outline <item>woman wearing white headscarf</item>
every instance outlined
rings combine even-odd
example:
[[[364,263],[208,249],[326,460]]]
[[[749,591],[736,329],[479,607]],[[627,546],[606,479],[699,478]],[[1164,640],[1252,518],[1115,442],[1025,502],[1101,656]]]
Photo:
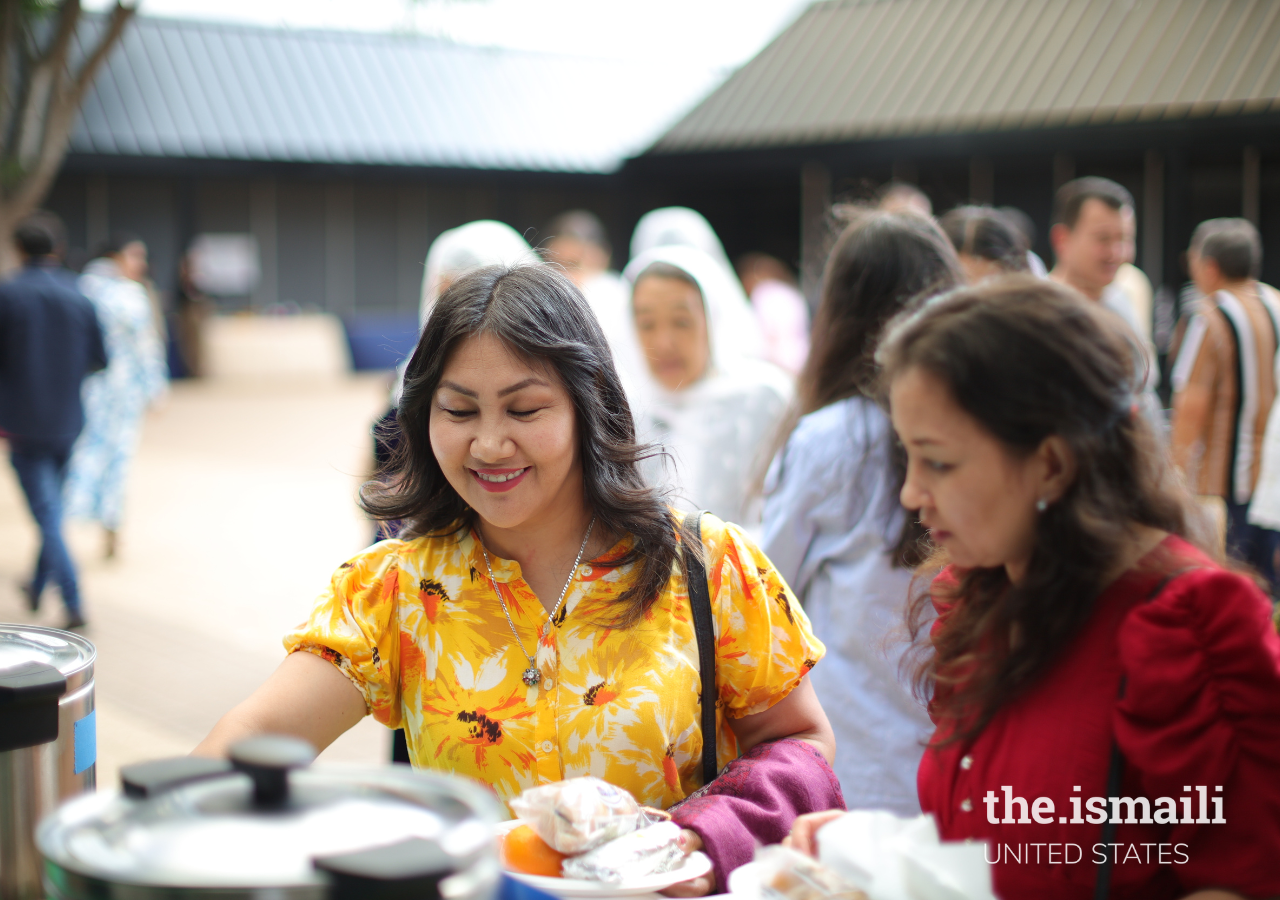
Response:
[[[722,263],[689,246],[659,246],[634,258],[623,275],[633,285],[631,310],[646,368],[631,398],[641,439],[661,443],[672,456],[673,468],[651,461],[650,476],[673,487],[673,501],[688,509],[706,509],[726,520],[749,526],[758,521],[758,512],[748,501],[753,476],[757,472],[792,393],[791,379],[781,370],[759,358],[760,332],[736,277]]]
[[[472,269],[488,265],[499,264],[511,265],[519,263],[536,261],[529,244],[516,230],[505,224],[494,220],[477,220],[441,233],[432,244],[428,252],[421,292],[420,323],[424,323],[438,296],[459,276]]]

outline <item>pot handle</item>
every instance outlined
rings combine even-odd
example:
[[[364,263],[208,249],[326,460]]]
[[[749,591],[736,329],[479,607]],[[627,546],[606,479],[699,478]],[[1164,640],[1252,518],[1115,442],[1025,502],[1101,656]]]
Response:
[[[312,861],[315,868],[328,874],[331,885],[329,900],[440,900],[440,881],[453,874],[457,863],[436,841],[413,837],[387,845],[346,853],[317,857]]]
[[[239,741],[230,747],[228,755],[234,768],[250,777],[254,781],[254,805],[271,807],[283,805],[288,799],[288,773],[291,769],[307,767],[315,758],[318,752],[309,742],[295,737],[279,735],[263,735]]]
[[[120,772],[123,793],[127,797],[138,799],[149,798],[185,784],[222,775],[233,770],[228,760],[194,757],[175,757],[137,763],[121,767]]]
[[[0,752],[35,746],[55,741],[59,735],[58,720],[59,701],[66,690],[66,679],[57,668],[42,662],[27,662],[0,671]]]

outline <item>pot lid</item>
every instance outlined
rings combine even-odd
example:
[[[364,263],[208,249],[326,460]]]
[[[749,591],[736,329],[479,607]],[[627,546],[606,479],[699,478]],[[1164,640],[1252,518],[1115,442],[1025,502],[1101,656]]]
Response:
[[[0,624],[0,673],[34,663],[52,666],[66,678],[68,692],[72,692],[92,678],[96,650],[91,642],[76,633],[40,626],[12,624]]]
[[[316,867],[318,859],[398,846],[410,847],[421,861],[424,840],[442,851],[431,856],[438,880],[479,867],[497,869],[492,827],[502,817],[496,803],[482,788],[463,779],[417,771],[405,766],[358,767],[346,766],[305,767],[315,751],[296,739],[270,737],[241,742],[231,749],[232,761],[180,758],[124,767],[122,792],[105,792],[73,800],[39,825],[36,839],[41,852],[49,864],[97,881],[159,887],[237,889],[290,888],[328,885],[330,877]]]

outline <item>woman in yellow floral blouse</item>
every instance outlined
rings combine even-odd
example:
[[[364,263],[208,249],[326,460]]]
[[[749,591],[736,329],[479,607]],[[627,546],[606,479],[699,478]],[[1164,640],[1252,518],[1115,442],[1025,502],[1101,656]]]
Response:
[[[366,486],[362,500],[371,515],[405,522],[400,538],[379,543],[340,566],[307,621],[286,637],[287,658],[267,683],[220,721],[196,752],[220,755],[235,739],[262,732],[293,733],[323,748],[368,713],[391,728],[405,728],[413,765],[478,778],[506,801],[532,786],[590,773],[628,790],[643,804],[670,808],[702,785],[698,652],[680,554],[689,534],[638,472],[634,425],[604,337],[585,300],[566,278],[549,268],[493,266],[460,278],[439,298],[408,367],[398,420],[400,450],[387,479]],[[702,533],[716,638],[717,746],[720,767],[769,742],[801,741],[829,763],[835,740],[805,674],[824,653],[802,610],[765,556],[737,527],[704,515]],[[711,889],[709,882],[685,885],[685,894]]]

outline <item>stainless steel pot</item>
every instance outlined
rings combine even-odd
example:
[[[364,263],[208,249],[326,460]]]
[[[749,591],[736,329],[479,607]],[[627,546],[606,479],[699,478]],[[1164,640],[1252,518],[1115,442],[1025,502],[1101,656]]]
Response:
[[[0,624],[0,900],[29,900],[42,897],[40,861],[34,841],[35,825],[66,799],[93,790],[96,782],[96,721],[94,701],[94,663],[97,652],[91,643],[75,633],[34,626]]]
[[[103,792],[71,801],[39,825],[36,841],[44,860],[44,886],[50,900],[153,900],[192,897],[214,900],[251,897],[266,900],[342,900],[413,897],[417,900],[489,900],[497,889],[500,872],[493,830],[502,813],[489,792],[467,780],[412,770],[406,766],[358,767],[307,767],[315,752],[304,741],[266,736],[234,745],[230,762],[183,757],[124,767],[120,792]]]

